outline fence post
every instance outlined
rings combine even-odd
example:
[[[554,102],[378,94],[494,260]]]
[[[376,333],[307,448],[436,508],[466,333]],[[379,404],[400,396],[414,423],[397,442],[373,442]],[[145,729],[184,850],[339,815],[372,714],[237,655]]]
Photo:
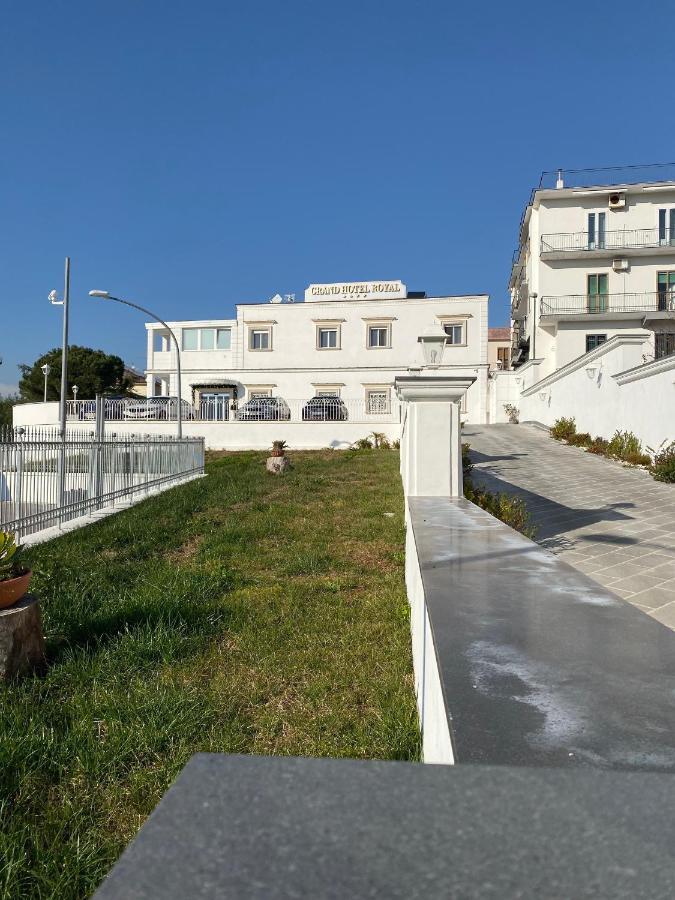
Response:
[[[22,537],[21,523],[22,519],[21,509],[23,490],[23,454],[22,439],[23,429],[18,429],[17,433],[19,437],[16,447],[15,456],[15,479],[14,490],[15,512],[14,518],[18,521],[17,530],[17,541]]]
[[[463,494],[459,402],[476,378],[475,376],[437,376],[421,374],[410,376],[402,376],[394,379],[399,400],[406,402],[406,418],[401,443],[403,485],[408,496],[428,496],[459,497]]]

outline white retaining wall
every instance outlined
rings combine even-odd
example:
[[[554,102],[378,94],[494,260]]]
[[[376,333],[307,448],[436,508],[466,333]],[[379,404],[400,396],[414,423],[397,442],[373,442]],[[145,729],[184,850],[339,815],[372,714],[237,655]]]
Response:
[[[401,432],[401,423],[380,423],[376,421],[365,423],[337,421],[333,422],[254,422],[250,421],[196,422],[190,420],[183,422],[183,435],[187,437],[204,437],[206,449],[215,450],[270,450],[273,440],[285,440],[290,449],[346,449],[359,439],[376,432],[383,433],[390,441],[399,440]],[[174,435],[176,431],[176,422],[126,421],[106,422],[106,435]],[[58,403],[41,404],[22,404],[14,407],[14,426],[36,426],[55,423],[58,418]],[[91,433],[94,429],[93,421],[75,421],[68,421],[68,430],[72,432],[80,431]],[[55,410],[56,418],[49,418]]]
[[[644,358],[647,343],[643,334],[614,337],[599,347],[546,377],[526,387],[517,403],[521,421],[537,421],[550,426],[560,417],[574,417],[578,431],[610,439],[616,430],[628,430],[637,435],[645,447],[658,448],[662,443],[675,439],[675,356],[645,363]]]

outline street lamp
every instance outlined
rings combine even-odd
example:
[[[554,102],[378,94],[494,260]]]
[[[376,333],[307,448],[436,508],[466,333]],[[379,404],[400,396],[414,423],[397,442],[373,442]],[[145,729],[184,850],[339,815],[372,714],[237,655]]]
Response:
[[[73,385],[72,389],[74,401],[76,402],[77,400],[77,396],[79,389],[78,385]]]
[[[51,370],[50,364],[46,363],[41,366],[41,370],[44,376],[44,401],[46,404],[47,400],[48,377]]]
[[[61,371],[60,403],[59,410],[59,420],[62,439],[65,441],[66,419],[68,344],[69,310],[70,272],[70,258],[66,256],[65,263],[64,290],[63,299],[59,301],[57,291],[53,289],[47,297],[52,305],[63,307],[63,325]]]
[[[426,329],[424,333],[418,337],[418,342],[422,344],[422,348],[425,365],[430,368],[436,368],[440,366],[444,348],[447,341],[447,333],[439,326],[431,326]]]
[[[180,349],[177,339],[173,331],[164,320],[149,310],[141,306],[126,300],[111,295],[110,292],[101,290],[90,290],[89,296],[96,298],[108,299],[128,306],[138,310],[152,318],[164,326],[171,336],[176,349],[177,400],[177,434],[178,438],[182,438],[182,411],[181,374]]]

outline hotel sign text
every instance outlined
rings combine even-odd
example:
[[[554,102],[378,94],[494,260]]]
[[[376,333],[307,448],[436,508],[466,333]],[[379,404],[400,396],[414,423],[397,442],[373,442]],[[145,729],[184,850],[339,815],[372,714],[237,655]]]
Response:
[[[305,301],[335,300],[356,299],[360,300],[383,299],[398,299],[407,297],[407,287],[400,281],[375,281],[371,282],[338,283],[326,284],[312,284],[305,290]]]

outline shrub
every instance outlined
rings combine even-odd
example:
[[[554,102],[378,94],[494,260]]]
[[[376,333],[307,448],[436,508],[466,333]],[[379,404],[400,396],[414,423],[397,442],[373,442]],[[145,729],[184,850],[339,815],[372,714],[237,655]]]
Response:
[[[570,436],[567,440],[570,445],[582,447],[588,447],[592,443],[592,439],[590,433],[577,433]]]
[[[392,449],[396,449],[396,450],[400,449],[400,439],[397,439],[393,441],[391,445]]]
[[[531,522],[529,513],[525,502],[520,498],[510,495],[501,493],[495,494],[482,487],[475,488],[471,481],[467,480],[464,485],[464,494],[466,498],[530,539],[534,539],[536,532],[536,528]]]
[[[509,422],[512,424],[519,424],[519,409],[515,405],[508,403],[504,404],[504,409],[506,413],[509,417]]]
[[[574,418],[569,418],[561,417],[556,420],[550,430],[550,433],[553,438],[557,440],[569,440],[576,432],[576,423]]]
[[[588,452],[600,455],[606,455],[609,442],[602,437],[596,436],[592,441],[587,448]]]
[[[672,442],[666,446],[662,444],[658,451],[652,451],[654,455],[654,459],[651,468],[652,475],[657,480],[669,483],[675,483],[675,441]]]
[[[623,461],[631,465],[647,466],[647,467],[651,466],[652,461],[650,456],[646,453],[640,452],[636,453],[632,452],[623,457]]]
[[[373,450],[373,444],[369,437],[363,437],[354,442],[349,449],[356,450]]]
[[[629,454],[634,455],[641,454],[642,449],[640,440],[632,432],[624,431],[624,432],[617,430],[609,442],[607,449],[608,455],[621,459],[625,459]]]
[[[461,447],[462,453],[462,463],[464,478],[468,478],[473,468],[473,464],[470,457],[470,443],[462,443]]]
[[[372,432],[370,436],[372,440],[373,445],[375,449],[390,449],[391,445],[388,439],[384,433],[376,432]]]

